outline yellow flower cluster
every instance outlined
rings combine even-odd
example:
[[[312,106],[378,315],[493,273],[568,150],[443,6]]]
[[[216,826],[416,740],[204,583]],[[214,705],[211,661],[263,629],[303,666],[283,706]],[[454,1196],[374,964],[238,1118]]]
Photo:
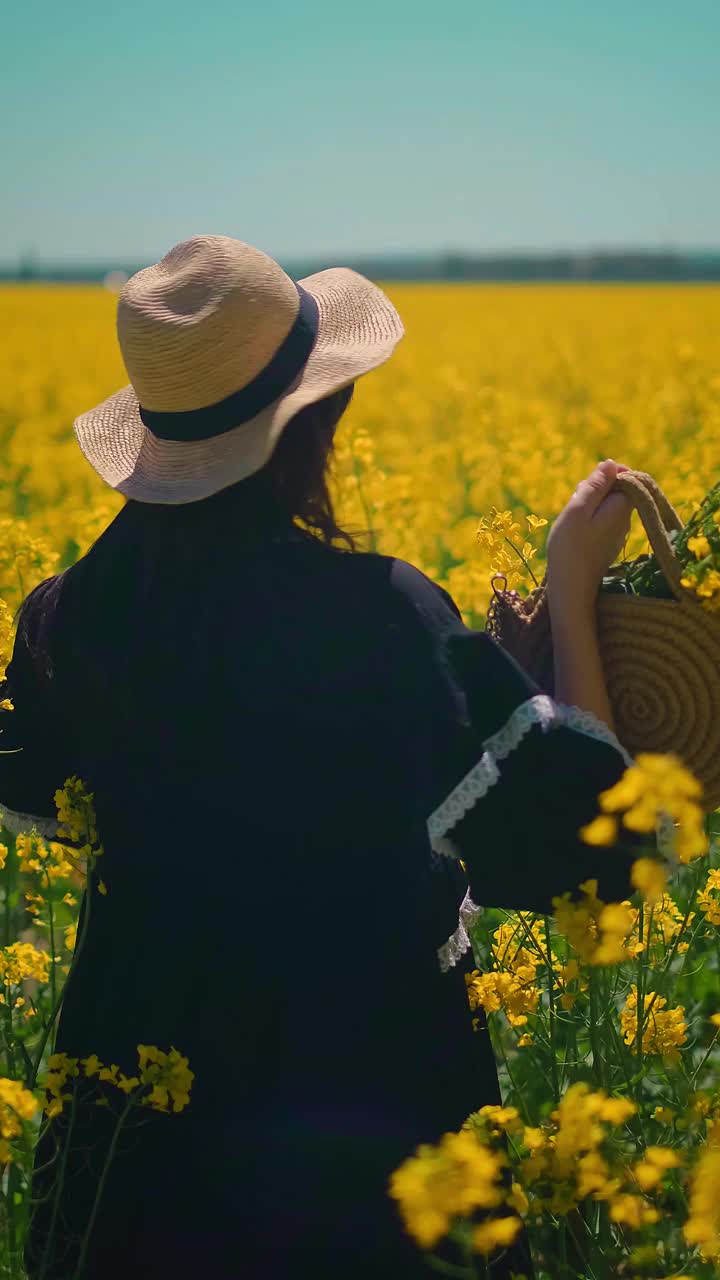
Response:
[[[705,611],[716,615],[720,610],[720,492],[720,485],[715,485],[694,514],[682,536],[678,550],[684,560],[683,543],[689,558],[685,564],[685,572],[680,583],[702,606]]]
[[[138,1075],[126,1076],[116,1064],[106,1065],[94,1054],[84,1058],[73,1057],[63,1053],[54,1053],[48,1060],[49,1069],[44,1084],[51,1097],[45,1107],[46,1114],[51,1118],[62,1113],[65,1101],[71,1101],[72,1093],[63,1092],[69,1078],[79,1077],[82,1069],[86,1078],[97,1076],[98,1080],[108,1082],[127,1095],[138,1092],[138,1102],[154,1110],[168,1112],[172,1101],[172,1110],[177,1113],[188,1105],[194,1073],[189,1069],[187,1057],[182,1056],[173,1046],[169,1052],[164,1052],[156,1046],[138,1045]],[[103,1095],[96,1100],[99,1106],[109,1105],[107,1097]]]
[[[642,1053],[660,1055],[671,1063],[679,1058],[678,1047],[686,1042],[687,1025],[684,1007],[667,1008],[667,999],[649,990],[645,992],[642,1008]],[[639,999],[637,986],[633,984],[620,1015],[620,1020],[624,1041],[630,1047],[632,1052],[637,1052],[638,1034]]]
[[[31,979],[43,984],[48,982],[51,956],[45,951],[40,950],[31,944],[17,941],[0,950],[0,976],[6,986],[15,986],[27,979]]]
[[[579,901],[574,901],[569,893],[553,899],[553,907],[558,929],[567,939],[571,947],[582,960],[592,965],[615,965],[629,958],[632,953],[627,944],[635,921],[629,902],[605,904],[597,896],[598,880],[589,880],[580,885],[582,896]]]
[[[0,596],[0,680],[4,680],[6,676],[6,670],[12,654],[13,638],[13,621],[11,612],[5,600]],[[5,698],[0,701],[0,710],[13,710],[12,699]]]
[[[698,904],[708,923],[716,926],[720,925],[720,869],[709,869],[706,884],[698,893],[697,898]]]
[[[695,917],[695,912],[689,910],[685,913],[681,912],[671,895],[664,892],[658,897],[653,896],[647,899],[653,910],[645,913],[643,942],[639,941],[639,911],[632,909],[633,927],[629,943],[629,950],[634,957],[644,950],[652,953],[651,959],[656,960],[673,942],[678,953],[682,954],[688,950],[689,943],[677,937],[683,929],[687,929]]]
[[[15,850],[19,863],[19,870],[24,873],[33,873],[41,876],[45,884],[49,886],[61,880],[75,880],[77,872],[75,865],[69,858],[67,848],[58,842],[53,841],[47,842],[34,831],[17,834],[15,841]],[[28,901],[41,901],[37,897]]]
[[[77,777],[71,777],[66,780],[63,788],[57,789],[54,796],[58,818],[58,835],[60,839],[66,838],[82,846],[76,852],[79,857],[90,859],[101,855],[104,851],[98,840],[93,794],[88,792],[84,781]]]
[[[546,1123],[535,1127],[524,1124],[516,1107],[486,1106],[469,1116],[459,1134],[446,1134],[437,1146],[423,1145],[392,1174],[390,1192],[398,1201],[407,1229],[424,1248],[431,1249],[445,1236],[452,1235],[458,1219],[472,1217],[474,1211],[504,1208],[506,1213],[474,1228],[471,1238],[475,1250],[488,1253],[514,1239],[524,1219],[546,1212],[565,1217],[586,1199],[607,1204],[610,1221],[635,1231],[659,1222],[660,1210],[647,1196],[661,1190],[667,1173],[683,1166],[682,1156],[672,1148],[649,1144],[639,1159],[623,1141],[624,1128],[637,1112],[636,1104],[628,1098],[612,1096],[581,1081],[568,1088]],[[517,1153],[516,1180],[501,1179],[501,1171],[507,1162],[503,1149],[506,1135]]]
[[[527,534],[523,534],[519,524],[514,520],[511,510],[499,511],[493,506],[488,517],[482,517],[476,533],[476,540],[490,556],[489,566],[491,574],[503,577],[508,588],[512,588],[524,580],[524,572],[529,574],[535,585],[537,581],[530,564],[538,553],[538,547],[527,539],[548,524],[548,520],[531,513],[525,516],[528,528]]]
[[[689,1244],[699,1245],[702,1258],[720,1262],[720,1148],[711,1148],[702,1154],[692,1175],[688,1218],[683,1228],[685,1237]]]
[[[32,1120],[38,1111],[39,1105],[35,1096],[18,1081],[6,1078],[0,1078],[0,1167],[12,1162],[13,1156],[11,1140],[21,1135],[23,1122]]]
[[[619,835],[618,815],[622,814],[622,825],[631,831],[648,834],[656,831],[659,821],[666,816],[673,821],[675,829],[674,847],[680,860],[686,863],[707,852],[703,810],[697,802],[702,793],[701,785],[676,756],[668,754],[639,753],[635,762],[614,786],[600,794],[599,801],[602,814],[581,830],[580,835],[588,844],[611,845]],[[654,879],[644,865],[639,878],[655,893],[662,885],[659,871]]]
[[[390,1194],[396,1201],[408,1232],[425,1248],[432,1248],[447,1234],[454,1220],[480,1209],[494,1209],[503,1203],[501,1172],[506,1160],[502,1153],[491,1151],[482,1145],[472,1131],[463,1130],[458,1133],[447,1133],[435,1147],[425,1143],[393,1173],[390,1182]],[[485,1252],[486,1237],[476,1238],[477,1247]]]
[[[469,1001],[472,1011],[480,1006],[489,1014],[503,1009],[512,1026],[521,1026],[527,1023],[527,1015],[536,1011],[540,994],[538,989],[513,973],[494,970],[483,974],[474,969],[471,974],[466,974]]]
[[[189,1093],[194,1075],[188,1068],[188,1060],[172,1047],[168,1054],[152,1046],[138,1045],[141,1082],[153,1086],[147,1103],[154,1109],[164,1111],[168,1109],[169,1100],[172,1099],[172,1109],[176,1112],[180,1111],[189,1103]]]
[[[471,1010],[476,1010],[480,1005],[488,1014],[503,1009],[512,1025],[517,1027],[527,1023],[527,1015],[537,1009],[540,993],[535,984],[536,969],[543,963],[544,928],[541,922],[533,919],[525,913],[518,913],[513,920],[503,923],[494,931],[491,955],[492,968],[483,974],[476,970],[465,976]]]

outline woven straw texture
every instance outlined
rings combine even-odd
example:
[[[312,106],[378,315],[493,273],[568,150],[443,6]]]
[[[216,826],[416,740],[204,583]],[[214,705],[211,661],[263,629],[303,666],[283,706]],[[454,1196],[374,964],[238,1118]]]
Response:
[[[680,585],[681,569],[667,533],[682,529],[682,522],[653,479],[644,473],[632,472],[619,476],[614,487],[628,496],[639,513],[659,565],[674,594],[673,600],[600,592],[597,603],[599,645],[618,738],[632,755],[642,752],[675,752],[703,785],[703,807],[710,812],[720,805],[720,622],[704,610]],[[488,631],[518,660],[548,694],[554,691],[552,635],[544,583],[524,600],[514,591],[497,590],[488,615]]]
[[[276,262],[257,249],[225,236],[197,236],[176,246],[157,264],[137,273],[125,285],[118,304],[118,337],[131,384],[76,420],[73,428],[83,454],[104,481],[127,496],[144,502],[174,504],[200,500],[252,474],[267,462],[285,425],[302,407],[335,392],[387,360],[405,331],[394,305],[376,285],[350,268],[336,267],[315,273],[297,282],[316,299],[320,331],[301,373],[279,398],[251,420],[207,440],[185,442],[158,438],[141,422],[139,407],[162,412],[182,412],[212,406],[251,383],[278,349],[295,321],[300,303],[294,283]]]

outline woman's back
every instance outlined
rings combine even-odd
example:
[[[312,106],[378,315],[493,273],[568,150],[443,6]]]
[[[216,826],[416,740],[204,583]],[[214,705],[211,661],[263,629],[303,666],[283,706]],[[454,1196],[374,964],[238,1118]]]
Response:
[[[191,1103],[181,1116],[151,1118],[159,1146],[154,1176],[157,1205],[162,1204],[157,1168],[173,1171],[165,1199],[168,1214],[178,1215],[177,1162],[184,1151],[201,1145],[210,1168],[233,1168],[223,1215],[248,1211],[248,1241],[272,1232],[286,1251],[330,1244],[329,1197],[341,1194],[331,1217],[339,1237],[392,1215],[384,1200],[387,1175],[416,1141],[460,1124],[472,1105],[474,1057],[462,971],[441,975],[436,950],[454,930],[466,882],[457,867],[431,853],[425,824],[433,802],[427,772],[433,731],[454,713],[439,677],[434,719],[429,648],[406,587],[423,576],[389,557],[337,552],[283,521],[233,522],[233,555],[228,555],[220,516],[217,554],[200,532],[185,546],[172,539],[182,522],[139,531],[129,506],[83,560],[38,594],[53,632],[51,686],[55,715],[72,729],[56,779],[79,772],[93,792],[104,851],[95,873],[108,892],[94,895],[86,944],[66,991],[56,1048],[78,1057],[94,1053],[131,1075],[139,1042],[179,1048],[195,1073]],[[138,1169],[119,1160],[117,1205],[137,1195]],[[184,1174],[188,1211],[208,1179],[207,1166]],[[448,985],[456,989],[448,1017]]]

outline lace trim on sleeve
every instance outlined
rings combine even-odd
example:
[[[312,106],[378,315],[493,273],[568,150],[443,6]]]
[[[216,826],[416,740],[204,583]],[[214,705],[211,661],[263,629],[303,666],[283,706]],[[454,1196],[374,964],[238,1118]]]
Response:
[[[489,790],[500,778],[498,763],[514,750],[534,725],[539,724],[545,732],[555,721],[557,714],[555,702],[546,695],[537,695],[517,707],[500,731],[486,740],[484,753],[479,760],[428,819],[428,830],[432,846],[438,852],[448,854],[448,849],[443,839],[447,833]]]
[[[556,703],[557,722],[578,732],[614,747],[621,755],[627,767],[634,765],[634,760],[629,754],[609,727],[588,711],[576,706]]]
[[[458,926],[447,942],[437,949],[440,970],[445,974],[451,968],[455,966],[462,957],[471,947],[471,940],[468,931],[483,909],[473,902],[468,889],[459,909],[459,919]]]
[[[500,777],[499,763],[515,750],[534,726],[539,725],[544,732],[555,727],[566,727],[605,743],[618,751],[627,766],[632,765],[633,760],[610,729],[590,712],[577,707],[557,703],[547,695],[537,695],[518,706],[501,729],[485,741],[485,749],[480,759],[429,818],[427,825],[432,848],[437,852],[456,859],[460,856],[448,833],[477,802],[483,798]]]
[[[14,835],[28,832],[34,827],[43,838],[51,840],[58,840],[58,821],[9,809],[4,805],[0,804],[0,827],[4,827]]]

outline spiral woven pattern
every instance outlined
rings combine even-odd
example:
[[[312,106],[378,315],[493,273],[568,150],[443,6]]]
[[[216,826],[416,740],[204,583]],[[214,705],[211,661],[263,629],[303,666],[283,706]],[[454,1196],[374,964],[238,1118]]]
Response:
[[[694,605],[692,611],[676,601],[601,594],[598,603],[599,642],[618,738],[633,756],[642,751],[676,753],[704,786],[704,807],[709,811],[720,805],[720,624],[706,615],[698,617],[699,607]]]

